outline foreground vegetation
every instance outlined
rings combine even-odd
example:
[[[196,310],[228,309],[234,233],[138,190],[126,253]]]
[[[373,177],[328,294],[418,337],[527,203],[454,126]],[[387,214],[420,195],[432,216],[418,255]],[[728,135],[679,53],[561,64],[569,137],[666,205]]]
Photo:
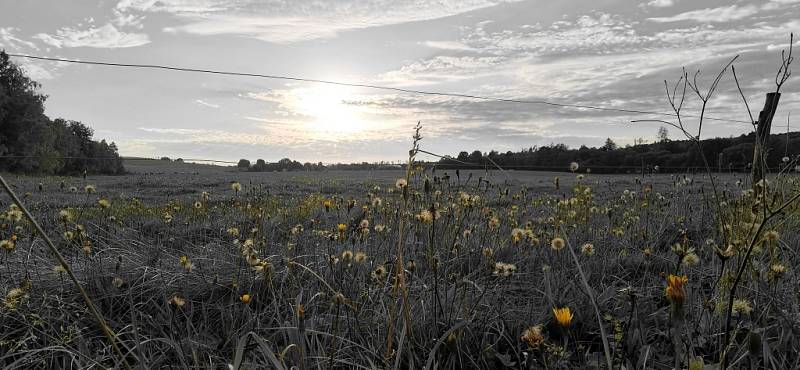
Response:
[[[718,364],[722,352],[728,295],[740,266],[746,271],[732,304],[732,329],[728,358],[736,367],[797,368],[798,301],[796,267],[800,210],[795,202],[783,208],[778,216],[765,220],[758,207],[766,201],[775,209],[800,188],[797,177],[783,176],[755,188],[735,177],[718,178],[725,200],[713,205],[702,196],[711,190],[709,181],[685,176],[644,177],[610,185],[576,167],[573,179],[552,179],[548,192],[531,192],[525,184],[510,185],[487,177],[470,183],[419,167],[392,183],[303,182],[315,190],[298,193],[279,191],[299,184],[220,183],[199,185],[190,193],[149,202],[70,179],[62,191],[56,178],[45,179],[41,193],[35,179],[19,177],[17,188],[112,330],[127,365],[153,368],[165,366],[218,367],[382,368],[436,366],[443,368],[480,368],[599,367],[606,364],[604,345],[614,366],[665,368]],[[0,363],[6,368],[79,368],[123,366],[62,265],[58,264],[22,213],[6,196],[0,234],[4,301],[0,314]],[[732,218],[720,226],[715,220],[717,206]]]

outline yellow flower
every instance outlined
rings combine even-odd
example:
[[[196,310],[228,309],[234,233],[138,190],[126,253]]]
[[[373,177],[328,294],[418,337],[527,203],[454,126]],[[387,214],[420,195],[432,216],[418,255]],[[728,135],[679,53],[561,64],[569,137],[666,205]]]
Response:
[[[387,274],[387,270],[384,266],[380,266],[373,270],[371,274],[371,275],[373,279],[377,280],[381,280],[385,278]]]
[[[96,187],[93,185],[86,185],[84,189],[87,194],[90,194],[95,192],[96,191]]]
[[[329,211],[333,204],[332,200],[328,199],[327,199],[323,201],[323,205],[326,211]]]
[[[342,259],[345,263],[349,263],[350,261],[353,257],[353,252],[350,250],[346,250],[342,252]]]
[[[15,248],[15,244],[13,241],[9,240],[4,240],[0,241],[0,248],[1,248],[9,252],[14,250]]]
[[[241,302],[245,303],[245,304],[250,302],[251,298],[251,295],[246,293],[244,294],[242,294],[239,298]]]
[[[568,327],[571,323],[574,316],[571,312],[570,307],[565,307],[561,308],[553,308],[554,317],[557,323],[563,327]]]
[[[678,276],[670,274],[667,279],[668,286],[666,287],[665,294],[668,299],[672,302],[680,306],[686,298],[686,294],[684,289],[684,285],[688,282],[688,277],[684,276]]]
[[[181,255],[179,259],[181,265],[187,272],[191,272],[193,268],[193,264],[186,255]]]
[[[240,183],[238,182],[234,182],[232,183],[231,184],[231,189],[237,193],[240,191],[241,191],[242,187]]]
[[[557,237],[551,240],[551,248],[554,250],[558,251],[564,248],[565,246],[565,241],[562,237]]]
[[[100,198],[97,203],[101,208],[106,209],[110,207],[111,205],[110,201],[109,200],[105,198]]]

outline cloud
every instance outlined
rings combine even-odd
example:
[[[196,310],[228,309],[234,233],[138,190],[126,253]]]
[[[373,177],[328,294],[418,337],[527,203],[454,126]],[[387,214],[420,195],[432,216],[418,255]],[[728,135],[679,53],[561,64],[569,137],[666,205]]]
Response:
[[[200,35],[217,35],[224,34],[248,36],[274,43],[290,43],[308,40],[333,38],[344,31],[412,22],[432,20],[464,13],[518,0],[442,0],[433,2],[417,0],[351,0],[333,1],[299,0],[277,2],[205,0],[196,2],[183,0],[125,0],[116,6],[119,11],[164,12],[173,14],[184,20],[186,24],[164,27],[167,32],[182,32]]]
[[[194,102],[197,104],[207,107],[216,109],[220,108],[220,105],[216,104],[209,103],[200,99],[196,99]]]
[[[652,7],[657,7],[661,8],[673,6],[676,2],[673,0],[651,0],[645,5]]]
[[[15,36],[15,33],[19,31],[19,29],[14,27],[0,27],[0,41],[2,41],[2,47],[6,48],[10,47],[15,48],[28,48],[38,50],[38,47],[34,44],[32,42],[26,41]]]
[[[759,8],[754,5],[747,5],[743,6],[733,5],[714,8],[708,8],[690,11],[682,13],[669,17],[660,17],[648,18],[648,20],[664,23],[683,21],[693,21],[703,23],[713,23],[726,22],[743,19],[752,16],[759,12]]]
[[[112,23],[108,23],[100,27],[93,27],[83,30],[65,27],[56,31],[55,35],[40,33],[33,37],[49,45],[59,48],[66,47],[70,48],[79,47],[106,48],[121,48],[134,47],[144,45],[150,42],[149,38],[147,34],[139,33],[128,33],[118,30]]]

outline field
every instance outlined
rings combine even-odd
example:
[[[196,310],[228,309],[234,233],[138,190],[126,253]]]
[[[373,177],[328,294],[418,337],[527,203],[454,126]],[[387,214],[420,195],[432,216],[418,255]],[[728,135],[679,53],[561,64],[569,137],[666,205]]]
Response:
[[[798,368],[800,313],[797,275],[800,211],[794,197],[800,190],[796,175],[773,176],[767,185],[753,187],[745,174],[718,174],[712,184],[706,174],[594,175],[582,168],[558,173],[499,171],[454,172],[414,166],[412,171],[369,171],[251,173],[226,167],[135,160],[124,164],[131,174],[122,176],[46,177],[3,175],[69,265],[61,266],[33,226],[5,193],[2,197],[1,261],[0,364],[5,368],[381,368],[603,368],[716,368],[722,359],[735,368]],[[69,276],[73,274],[107,324],[99,323]]]

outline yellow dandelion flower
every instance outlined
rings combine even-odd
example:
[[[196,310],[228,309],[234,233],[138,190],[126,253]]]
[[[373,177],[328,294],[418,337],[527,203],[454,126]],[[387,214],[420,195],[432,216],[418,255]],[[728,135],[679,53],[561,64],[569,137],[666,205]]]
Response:
[[[688,276],[678,276],[670,274],[667,279],[668,286],[666,287],[665,292],[666,297],[672,302],[679,306],[682,305],[686,297],[684,286],[688,281]]]
[[[587,256],[593,256],[595,253],[595,249],[593,244],[591,243],[586,243],[582,245],[581,249],[581,253]]]
[[[569,307],[564,307],[560,308],[553,308],[552,310],[556,321],[560,326],[564,327],[568,327],[571,323],[574,316]]]
[[[252,298],[250,294],[244,293],[246,294],[242,294],[239,298],[241,302],[246,304],[250,302]]]

